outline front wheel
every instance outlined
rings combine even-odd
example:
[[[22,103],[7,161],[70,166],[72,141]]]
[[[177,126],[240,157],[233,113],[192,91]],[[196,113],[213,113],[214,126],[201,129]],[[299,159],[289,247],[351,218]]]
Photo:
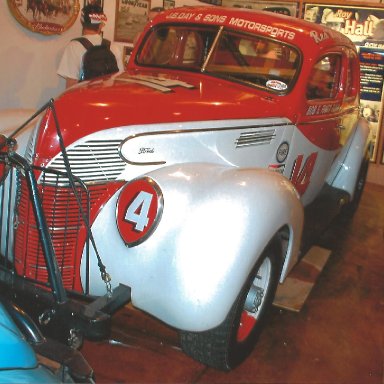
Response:
[[[227,371],[232,369],[245,360],[251,352],[259,336],[265,322],[266,315],[273,302],[280,275],[282,262],[280,243],[275,239],[267,247],[257,262],[243,288],[223,323],[217,327],[204,332],[192,332],[180,331],[181,345],[184,352],[200,362],[218,369]]]

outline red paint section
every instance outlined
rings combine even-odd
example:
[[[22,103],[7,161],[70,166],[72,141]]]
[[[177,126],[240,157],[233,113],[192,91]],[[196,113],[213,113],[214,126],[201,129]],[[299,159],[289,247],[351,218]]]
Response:
[[[69,188],[39,185],[40,194],[44,197],[42,205],[47,219],[47,224],[50,229],[53,245],[59,269],[66,289],[84,292],[80,276],[80,266],[87,234],[87,230],[81,215],[79,207],[74,195]],[[22,190],[20,202],[18,208],[18,224],[15,234],[15,265],[17,274],[35,280],[43,285],[48,284],[48,275],[43,252],[31,203],[28,198],[28,193],[25,179],[22,179],[21,186]],[[91,224],[95,219],[101,208],[122,185],[120,181],[105,185],[99,185],[89,186],[90,200],[90,215],[89,220]],[[83,211],[87,212],[87,198],[83,191],[78,190]]]
[[[309,124],[298,125],[298,127],[301,133],[313,144],[320,149],[332,151],[333,150],[337,150],[340,146],[340,131],[338,125],[339,119],[335,119],[333,120],[323,120]]]

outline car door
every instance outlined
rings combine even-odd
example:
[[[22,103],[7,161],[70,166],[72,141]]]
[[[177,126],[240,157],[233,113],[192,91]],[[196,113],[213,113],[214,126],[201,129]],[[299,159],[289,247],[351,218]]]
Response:
[[[313,64],[307,81],[304,98],[304,114],[297,124],[297,128],[292,139],[290,154],[290,163],[288,167],[289,177],[300,195],[304,206],[313,201],[320,191],[329,170],[342,145],[342,128],[345,112],[343,105],[345,90],[347,57],[343,49],[335,49],[321,55]]]

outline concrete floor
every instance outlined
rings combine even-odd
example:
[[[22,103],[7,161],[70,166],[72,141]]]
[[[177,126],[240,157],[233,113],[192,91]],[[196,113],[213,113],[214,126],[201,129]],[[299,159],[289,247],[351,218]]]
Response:
[[[180,351],[176,332],[148,316],[130,307],[125,307],[114,316],[111,340],[102,342],[85,342],[82,352],[94,370],[96,383],[208,383],[339,384],[384,384],[384,376],[384,187],[367,183],[358,211],[350,222],[337,222],[333,229],[326,232],[320,242],[321,246],[332,249],[332,253],[308,299],[300,312],[292,312],[274,307],[270,314],[268,322],[253,353],[245,363],[229,373],[219,372],[194,361]]]

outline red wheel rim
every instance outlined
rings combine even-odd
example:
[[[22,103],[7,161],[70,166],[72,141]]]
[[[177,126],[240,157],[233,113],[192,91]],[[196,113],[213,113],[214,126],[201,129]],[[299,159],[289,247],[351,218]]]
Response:
[[[247,339],[255,325],[256,325],[257,319],[248,313],[248,312],[244,310],[241,315],[240,322],[237,334],[237,340],[238,342],[242,342]]]

